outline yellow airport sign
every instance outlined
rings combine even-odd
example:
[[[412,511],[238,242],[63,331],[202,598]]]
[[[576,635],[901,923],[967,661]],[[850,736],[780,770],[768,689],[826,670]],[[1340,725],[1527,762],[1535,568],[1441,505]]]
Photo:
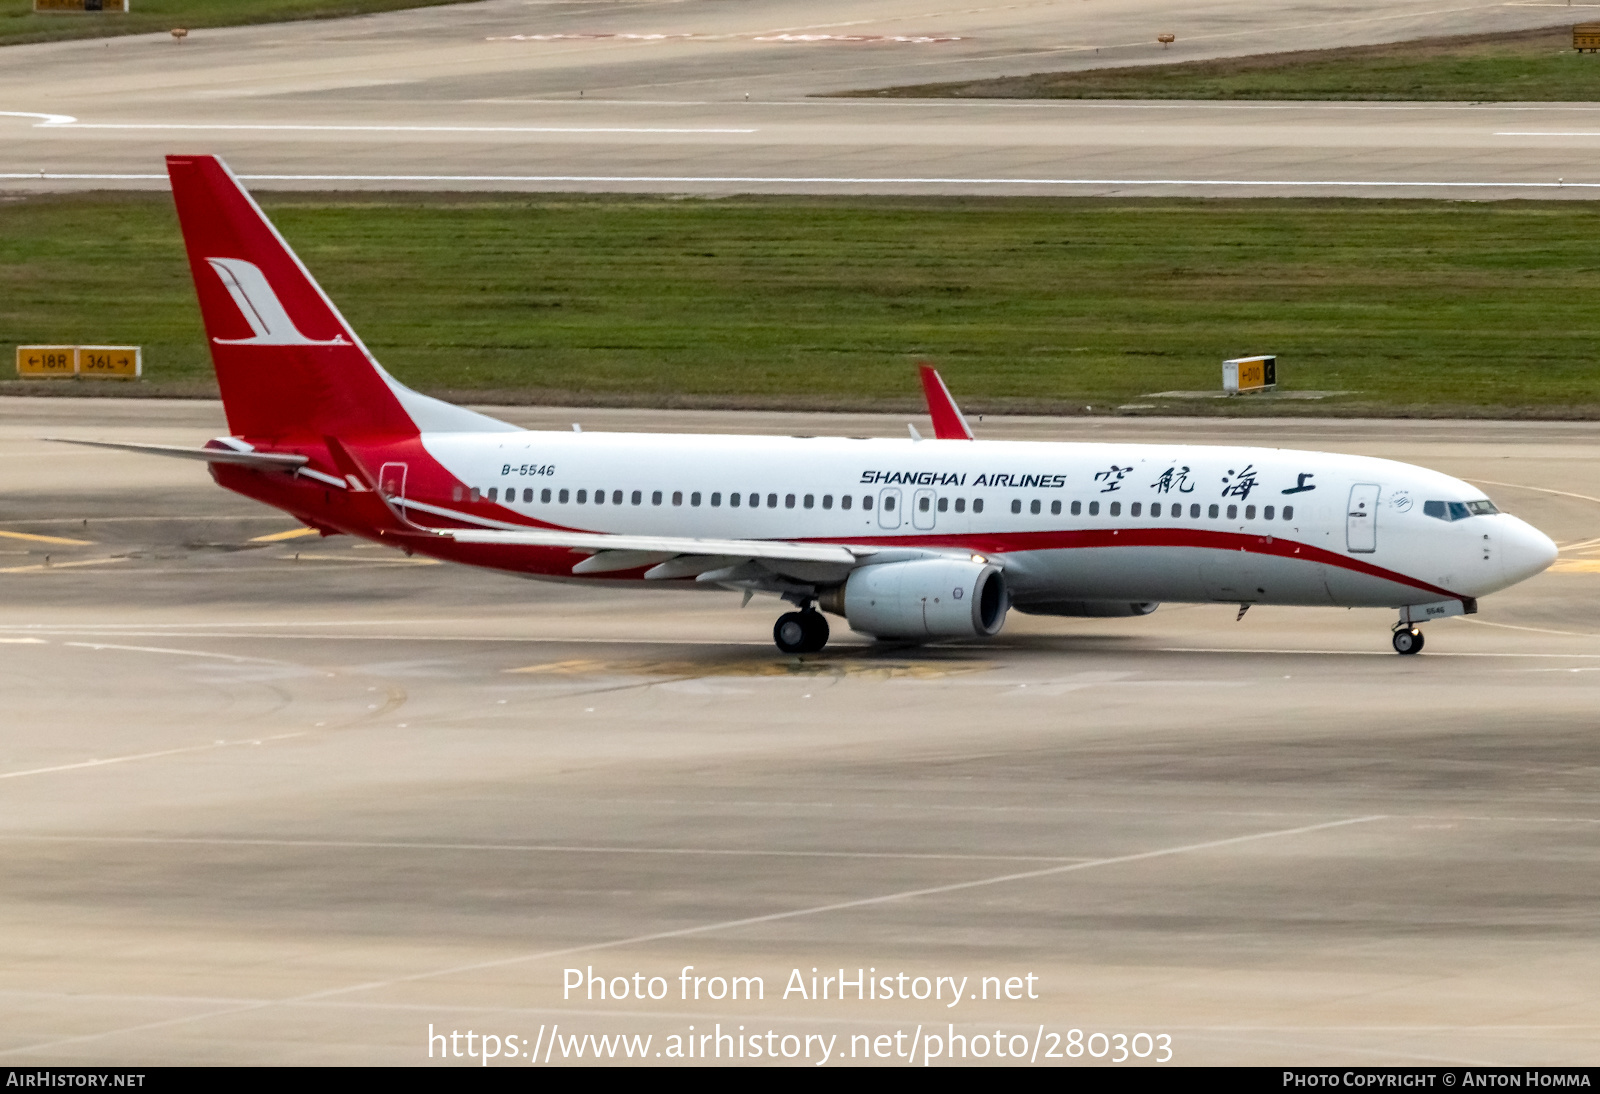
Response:
[[[1223,363],[1223,387],[1225,392],[1234,393],[1269,390],[1276,387],[1276,355],[1260,356],[1228,360]]]
[[[131,0],[33,0],[33,11],[37,13],[46,12],[128,12]]]
[[[76,346],[18,346],[16,362],[18,375],[25,378],[61,376],[70,377],[76,375]]]
[[[75,377],[95,377],[137,380],[142,374],[142,348],[134,346],[18,346],[16,362],[18,376],[26,378]]]
[[[77,363],[77,375],[81,377],[92,376],[131,379],[138,379],[142,373],[142,358],[140,347],[112,346],[79,346],[76,351]]]

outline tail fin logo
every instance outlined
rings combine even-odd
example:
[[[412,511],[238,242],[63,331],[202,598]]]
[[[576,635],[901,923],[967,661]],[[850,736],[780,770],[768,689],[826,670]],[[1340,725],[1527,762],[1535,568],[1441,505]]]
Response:
[[[253,331],[252,337],[240,339],[213,338],[217,344],[273,346],[323,346],[351,344],[341,334],[330,340],[311,340],[299,330],[283,306],[261,269],[251,262],[233,258],[206,258],[207,262],[215,271]]]

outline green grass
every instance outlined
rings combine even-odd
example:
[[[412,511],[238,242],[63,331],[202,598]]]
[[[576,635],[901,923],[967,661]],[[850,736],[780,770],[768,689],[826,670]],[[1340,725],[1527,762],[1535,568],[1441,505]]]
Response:
[[[1070,98],[1464,101],[1600,101],[1600,53],[1575,53],[1572,48],[1571,23],[1559,27],[1520,32],[1424,39],[1385,45],[1267,54],[1236,58],[1049,73],[975,81],[907,86],[842,93],[855,96],[1065,99]]]
[[[916,403],[915,360],[933,359],[969,409],[1104,410],[1153,391],[1217,388],[1224,357],[1276,351],[1285,388],[1356,390],[1349,398],[1297,404],[1241,400],[1175,404],[1179,412],[1449,414],[1600,417],[1600,207],[1589,203],[1475,203],[1302,200],[891,199],[371,196],[265,195],[265,208],[381,360],[405,381],[426,390],[504,399],[675,405],[899,407]],[[164,391],[204,385],[210,370],[175,218],[165,195],[40,197],[0,202],[0,343],[142,343],[151,387]]]
[[[204,28],[305,19],[332,18],[458,2],[466,0],[135,0],[127,13],[33,13],[31,0],[0,0],[0,45],[166,31],[175,27]]]

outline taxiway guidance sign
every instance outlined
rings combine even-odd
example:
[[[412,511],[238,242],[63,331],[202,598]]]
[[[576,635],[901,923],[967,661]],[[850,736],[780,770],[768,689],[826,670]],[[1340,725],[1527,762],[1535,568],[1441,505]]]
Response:
[[[18,376],[24,378],[77,377],[100,377],[122,379],[138,379],[142,374],[142,347],[131,346],[18,346],[16,362]]]

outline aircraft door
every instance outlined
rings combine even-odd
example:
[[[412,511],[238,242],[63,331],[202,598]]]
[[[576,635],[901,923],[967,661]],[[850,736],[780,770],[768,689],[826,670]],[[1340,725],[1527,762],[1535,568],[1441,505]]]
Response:
[[[408,464],[401,462],[389,462],[382,465],[379,477],[380,491],[387,497],[398,502],[404,507],[406,494],[405,492]]]
[[[931,489],[920,489],[915,492],[912,504],[912,522],[915,528],[922,530],[930,530],[935,527],[936,519],[936,492]]]
[[[1376,551],[1376,516],[1380,487],[1376,484],[1358,484],[1352,487],[1347,508],[1347,550],[1352,553],[1371,553]]]
[[[893,487],[880,491],[878,506],[879,511],[878,516],[880,527],[886,529],[898,529],[902,522],[902,515],[900,511],[901,491]]]

